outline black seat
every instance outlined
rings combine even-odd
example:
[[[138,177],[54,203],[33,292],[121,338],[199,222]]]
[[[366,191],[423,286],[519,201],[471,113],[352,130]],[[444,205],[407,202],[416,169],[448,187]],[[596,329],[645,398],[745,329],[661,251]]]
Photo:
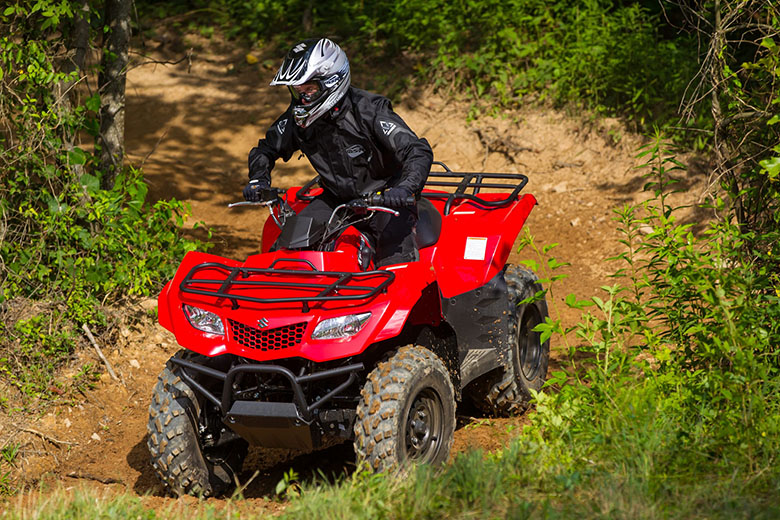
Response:
[[[427,198],[422,198],[417,202],[418,216],[418,220],[416,230],[416,242],[418,250],[435,244],[438,240],[441,232],[442,222],[442,217],[433,204]]]

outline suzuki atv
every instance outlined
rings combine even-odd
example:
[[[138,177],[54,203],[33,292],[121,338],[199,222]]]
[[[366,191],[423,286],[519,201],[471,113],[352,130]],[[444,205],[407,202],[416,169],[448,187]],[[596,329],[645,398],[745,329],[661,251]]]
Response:
[[[376,267],[371,242],[354,226],[383,212],[398,213],[384,206],[379,194],[338,206],[325,225],[297,215],[317,195],[316,178],[303,187],[264,192],[271,215],[264,225],[260,252],[242,262],[191,251],[159,296],[159,323],[172,332],[183,349],[168,361],[153,391],[148,427],[148,446],[155,471],[173,494],[221,495],[234,484],[250,445],[311,450],[336,442],[352,441],[358,458],[377,471],[387,471],[413,463],[442,463],[448,458],[456,423],[456,404],[467,398],[487,413],[503,415],[521,412],[545,381],[550,347],[533,328],[548,316],[544,293],[534,273],[505,263],[520,230],[537,199],[521,192],[529,179],[521,174],[458,173],[437,162],[442,172],[431,172],[419,202],[416,232],[419,261]]]

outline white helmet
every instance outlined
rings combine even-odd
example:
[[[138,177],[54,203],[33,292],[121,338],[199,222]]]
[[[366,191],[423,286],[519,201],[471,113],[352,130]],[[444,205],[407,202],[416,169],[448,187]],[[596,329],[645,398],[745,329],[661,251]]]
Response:
[[[343,97],[350,85],[350,74],[349,63],[345,53],[337,44],[326,38],[304,40],[293,47],[287,55],[282,65],[270,85],[287,85],[291,93],[294,118],[297,125],[304,129],[329,110]],[[309,93],[301,93],[293,87],[313,82],[318,87]]]

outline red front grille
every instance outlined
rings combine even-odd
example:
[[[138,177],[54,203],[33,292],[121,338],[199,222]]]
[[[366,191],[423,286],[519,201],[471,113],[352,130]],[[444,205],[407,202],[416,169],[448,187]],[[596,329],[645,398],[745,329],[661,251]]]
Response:
[[[307,326],[307,322],[303,322],[286,326],[270,329],[261,329],[249,326],[233,320],[229,319],[233,339],[237,342],[246,347],[265,351],[285,349],[300,344]]]

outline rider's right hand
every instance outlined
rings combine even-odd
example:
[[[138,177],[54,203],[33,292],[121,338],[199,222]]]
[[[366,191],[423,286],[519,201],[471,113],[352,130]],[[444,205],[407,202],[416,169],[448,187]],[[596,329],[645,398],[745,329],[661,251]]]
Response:
[[[269,184],[265,181],[261,179],[252,179],[244,189],[243,194],[246,201],[253,202],[260,202],[262,198],[264,190],[268,190],[270,188]]]

